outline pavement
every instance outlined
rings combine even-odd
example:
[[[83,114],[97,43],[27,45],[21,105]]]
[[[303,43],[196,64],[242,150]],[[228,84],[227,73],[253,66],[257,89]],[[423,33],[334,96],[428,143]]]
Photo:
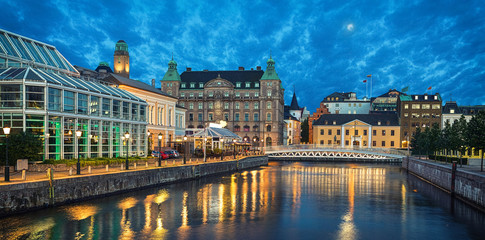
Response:
[[[64,171],[54,171],[54,179],[75,178],[93,175],[110,174],[129,171],[140,171],[157,168],[158,159],[154,158],[149,158],[146,160],[137,161],[136,168],[134,163],[130,162],[129,170],[124,170],[124,165],[109,166],[107,172],[106,165],[96,166],[91,166],[91,173],[88,172],[88,167],[81,167],[81,174],[76,176],[76,165],[72,166],[71,171],[68,170]],[[46,181],[48,180],[47,173],[46,171],[41,172],[25,171],[26,179],[22,179],[22,171],[18,171],[14,172],[10,172],[10,182],[4,182],[4,172],[0,172],[0,185],[9,185],[29,182]],[[186,158],[186,165],[193,165],[217,162],[221,161],[220,157],[207,157],[205,163],[204,163],[203,158]],[[161,167],[171,167],[183,165],[183,156],[178,158],[162,160]],[[235,160],[233,156],[225,156],[223,161],[231,161]],[[249,156],[258,156],[256,155],[240,155],[236,157],[239,159]]]
[[[462,165],[461,167],[458,161],[457,166],[457,171],[463,171],[477,174],[482,176],[485,177],[485,162],[484,165],[484,171],[481,171],[481,166],[479,165]],[[425,158],[420,158],[422,159],[415,157],[411,157],[420,160],[426,161],[438,165],[450,168],[451,170],[452,165],[451,163],[447,163],[434,160]]]

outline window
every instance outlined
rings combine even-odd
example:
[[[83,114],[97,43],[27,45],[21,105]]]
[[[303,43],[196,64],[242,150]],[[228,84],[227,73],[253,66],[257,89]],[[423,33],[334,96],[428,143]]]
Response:
[[[198,113],[198,121],[201,122],[203,121],[203,114],[202,113]]]
[[[328,145],[331,145],[332,141],[331,143],[331,140],[328,140]]]
[[[48,91],[48,110],[55,111],[60,111],[61,91],[61,90],[53,88],[49,88]],[[91,104],[93,104],[93,102],[91,99]],[[3,102],[3,99],[2,100]],[[97,104],[97,101],[96,102]]]
[[[110,116],[111,108],[111,100],[106,98],[103,98],[102,101],[102,116]]]
[[[255,87],[258,88],[259,87],[259,83],[255,83]]]
[[[347,128],[345,131],[345,135],[349,135],[349,130]]]
[[[213,113],[209,113],[208,115],[209,121],[213,121]]]
[[[267,121],[271,121],[271,113],[267,113]]]
[[[195,88],[195,83],[190,83],[190,88]]]
[[[254,119],[253,117],[254,121],[259,121],[259,114],[258,113],[254,113]]]
[[[230,103],[226,102],[224,104],[224,109],[229,109],[229,104]]]
[[[420,104],[412,104],[412,109],[420,109]]]
[[[23,93],[22,92],[22,86],[18,84],[3,84],[1,85],[0,86],[0,104],[1,108],[22,108]]]
[[[330,129],[328,129],[328,135],[332,135],[332,130]]]
[[[244,128],[244,132],[249,132],[250,131],[250,127],[248,126],[244,126],[243,130]]]
[[[78,114],[82,114],[87,115],[88,113],[88,96],[85,94],[78,93]],[[119,100],[118,103],[118,116],[116,117],[119,117]]]
[[[213,92],[212,91],[208,93],[209,97],[213,97]],[[201,93],[203,92],[199,93],[199,95],[203,94]]]
[[[123,102],[123,119],[129,119],[130,117],[129,109],[130,103],[127,102]]]
[[[358,135],[358,130],[356,129],[355,128],[354,133],[355,136]]]
[[[228,113],[224,113],[224,119],[225,121],[229,121],[229,114]]]
[[[250,82],[246,82],[245,85],[246,88],[249,88],[250,86]]]
[[[267,96],[270,97],[271,97],[272,93],[272,91],[271,90],[267,90]]]
[[[386,130],[382,130],[382,136],[385,136],[386,134]]]
[[[193,121],[193,115],[191,112],[189,115],[189,121]]]
[[[26,104],[28,109],[44,109],[44,87],[38,86],[26,86]],[[86,106],[87,108],[87,104],[86,102]]]
[[[324,141],[322,139],[320,142],[320,145],[324,145]]]
[[[245,102],[244,104],[244,108],[247,109],[249,109],[249,102]]]
[[[213,109],[213,102],[209,102],[208,104],[208,108],[211,109]]]
[[[320,135],[324,135],[324,129],[321,129],[320,131]]]
[[[394,141],[391,141],[390,143],[390,147],[391,145],[393,148],[394,144]]]
[[[138,104],[132,104],[132,114],[131,119],[137,121],[139,120],[139,113]],[[171,120],[170,114],[170,110],[169,112],[169,124]],[[103,106],[104,104],[104,98],[103,100]]]
[[[385,147],[385,141],[382,141],[382,146]]]
[[[373,141],[372,144],[372,146],[376,146],[376,141]]]
[[[347,145],[349,145],[349,140],[345,140],[345,145],[349,146]]]
[[[250,96],[249,92],[245,92],[245,97],[249,97]]]
[[[340,135],[341,134],[340,129],[337,129],[337,135]]]
[[[255,102],[254,105],[254,109],[259,109],[259,102]]]
[[[203,109],[203,104],[204,103],[200,102],[198,104],[198,109]]]
[[[236,82],[236,87],[239,88],[241,87],[241,83],[240,82]]]
[[[235,113],[235,117],[234,121],[239,121],[239,113]]]
[[[267,102],[267,109],[271,109],[271,102]]]
[[[259,97],[259,92],[255,92],[254,95],[255,97]]]
[[[266,127],[267,129],[266,128],[267,132],[271,132],[271,125],[267,125]]]
[[[235,92],[235,97],[240,97],[240,93],[239,92]]]
[[[74,101],[75,95],[74,97],[74,92],[66,91],[64,91],[64,110],[62,111],[70,113],[74,113]]]
[[[194,105],[191,101],[189,104],[189,109],[194,109]]]
[[[409,109],[409,104],[405,104],[404,107],[404,109]]]
[[[182,83],[181,86],[181,88],[186,88],[186,84],[184,83]]]
[[[239,132],[240,130],[240,126],[237,126],[237,124],[234,128],[234,132]]]
[[[240,109],[239,102],[236,102],[235,105],[235,109]]]
[[[189,96],[191,98],[195,97],[194,96],[194,93],[190,93]]]
[[[335,107],[339,107],[339,106],[338,102],[336,105],[335,103]]]
[[[185,103],[184,102],[180,102],[180,105],[183,107],[185,107]]]
[[[199,88],[203,88],[204,86],[204,84],[203,83],[199,83]]]
[[[430,109],[430,104],[423,104],[422,107],[422,109]]]
[[[395,135],[395,131],[393,130],[391,130],[391,136],[394,136]]]
[[[373,130],[373,136],[376,136],[376,130]]]
[[[363,130],[363,135],[366,136],[367,134],[367,130]]]
[[[245,113],[244,116],[244,121],[249,121],[249,113]]]
[[[181,92],[180,95],[181,97],[185,97],[185,93],[183,92]]]
[[[440,109],[440,104],[433,104],[432,107],[432,109]]]
[[[202,98],[203,96],[203,92],[199,92],[198,94],[199,95],[197,96]],[[209,94],[209,96],[210,96],[210,95]]]
[[[409,114],[408,113],[404,113],[404,117],[407,118]]]

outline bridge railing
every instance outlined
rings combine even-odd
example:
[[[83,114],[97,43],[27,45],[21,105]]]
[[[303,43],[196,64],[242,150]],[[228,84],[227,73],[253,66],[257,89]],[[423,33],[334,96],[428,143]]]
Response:
[[[294,145],[281,145],[277,146],[265,147],[264,150],[267,153],[275,152],[290,151],[295,150],[293,151],[324,149],[332,150],[339,151],[337,150],[352,151],[350,150],[357,151],[387,154],[406,156],[408,151],[396,149],[381,148],[377,148],[361,147],[356,146],[342,147],[338,145],[332,145],[310,144],[296,144]]]

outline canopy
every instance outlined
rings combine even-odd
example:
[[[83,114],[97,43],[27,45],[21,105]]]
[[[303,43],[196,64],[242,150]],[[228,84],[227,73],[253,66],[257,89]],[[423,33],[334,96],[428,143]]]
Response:
[[[241,140],[241,137],[225,128],[220,128],[208,127],[210,128],[206,128],[194,134],[193,137],[202,137],[219,138],[223,137],[224,138],[231,138]]]

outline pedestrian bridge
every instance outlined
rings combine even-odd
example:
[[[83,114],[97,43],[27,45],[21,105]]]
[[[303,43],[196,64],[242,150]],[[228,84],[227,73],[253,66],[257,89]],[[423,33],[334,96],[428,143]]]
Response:
[[[302,145],[279,146],[267,147],[265,149],[265,154],[268,155],[269,160],[296,161],[319,161],[317,160],[331,161],[356,162],[360,161],[365,162],[401,162],[403,157],[407,156],[407,151],[402,150],[379,148],[372,148],[364,147],[366,148],[354,147],[343,147],[331,145],[300,144]]]

